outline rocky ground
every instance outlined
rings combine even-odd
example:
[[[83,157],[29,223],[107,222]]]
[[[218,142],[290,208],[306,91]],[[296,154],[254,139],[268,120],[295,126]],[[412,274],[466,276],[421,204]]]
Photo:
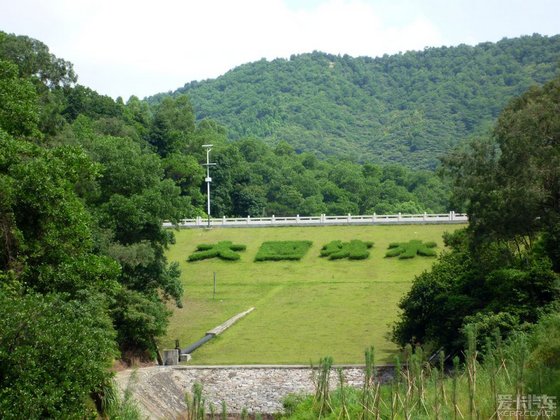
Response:
[[[245,408],[251,413],[274,413],[282,411],[282,399],[290,393],[307,394],[314,392],[311,368],[301,366],[229,366],[225,367],[185,366],[155,366],[118,372],[116,378],[121,391],[130,386],[134,398],[146,416],[155,419],[175,419],[186,411],[184,396],[186,392],[190,392],[194,383],[199,381],[203,386],[203,394],[207,403],[212,403],[219,413],[224,400],[229,413],[239,413]],[[363,367],[346,366],[343,370],[347,384],[358,387],[363,386]],[[391,377],[392,371],[390,367],[379,367],[380,380],[385,381]],[[338,383],[338,378],[334,369],[332,370],[331,384],[334,388]]]

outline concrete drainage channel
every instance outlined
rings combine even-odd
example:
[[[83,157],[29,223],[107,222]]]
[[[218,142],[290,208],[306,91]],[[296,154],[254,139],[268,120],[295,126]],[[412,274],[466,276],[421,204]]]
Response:
[[[253,311],[255,307],[252,307],[245,311],[234,316],[222,324],[207,332],[205,336],[199,340],[183,349],[175,348],[177,349],[169,349],[163,350],[163,364],[167,366],[177,365],[180,361],[188,361],[191,357],[191,353],[213,338],[221,334],[239,320]]]

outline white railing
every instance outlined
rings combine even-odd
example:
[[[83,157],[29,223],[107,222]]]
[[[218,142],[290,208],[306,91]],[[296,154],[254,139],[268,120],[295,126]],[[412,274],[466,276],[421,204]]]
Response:
[[[231,218],[225,217],[208,219],[200,217],[192,219],[183,219],[176,225],[168,221],[164,222],[163,227],[195,228],[214,227],[259,227],[282,226],[313,226],[336,225],[364,225],[387,224],[443,224],[468,223],[468,218],[466,214],[458,213],[452,211],[448,213],[438,214],[401,214],[401,213],[390,215],[353,215],[349,214],[345,216],[328,216],[323,214],[319,216],[313,216],[277,217],[273,215],[272,217],[262,217],[256,218],[249,216],[245,218]]]

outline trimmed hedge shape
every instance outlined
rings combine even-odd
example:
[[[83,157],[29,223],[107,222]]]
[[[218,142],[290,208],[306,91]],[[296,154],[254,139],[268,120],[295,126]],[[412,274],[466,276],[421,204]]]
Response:
[[[321,257],[328,257],[329,260],[336,260],[346,258],[353,260],[367,259],[369,256],[369,249],[373,246],[373,242],[357,240],[352,240],[349,242],[343,242],[339,240],[335,240],[323,246],[320,253]]]
[[[216,244],[199,244],[196,251],[188,257],[188,261],[196,261],[206,259],[214,258],[218,257],[224,260],[233,261],[240,259],[240,255],[234,251],[243,251],[246,249],[246,245],[238,244],[234,244],[230,241],[221,241]]]
[[[255,261],[269,261],[292,260],[300,260],[305,255],[313,243],[310,241],[267,241],[262,244],[255,258]]]
[[[417,255],[426,256],[436,256],[437,254],[434,248],[438,245],[434,242],[428,242],[424,243],[419,240],[412,240],[408,242],[394,243],[389,244],[389,250],[386,254],[386,257],[393,257],[397,256],[401,259],[408,259],[413,258]]]

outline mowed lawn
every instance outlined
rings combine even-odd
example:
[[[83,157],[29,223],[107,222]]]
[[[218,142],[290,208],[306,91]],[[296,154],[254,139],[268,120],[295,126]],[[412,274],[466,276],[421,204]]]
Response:
[[[414,276],[430,268],[435,258],[422,257],[406,260],[383,258],[390,242],[403,242],[413,239],[436,242],[440,253],[443,247],[442,234],[462,227],[462,225],[397,225],[393,226],[359,226],[244,228],[186,229],[175,232],[177,242],[168,251],[168,260],[180,262],[184,290],[183,309],[174,308],[167,336],[162,345],[173,347],[176,338],[183,348],[204,336],[205,332],[217,326],[238,313],[253,306],[255,310],[224,333],[193,352],[193,364],[307,364],[325,356],[333,356],[335,363],[363,363],[363,353],[366,346],[375,345],[377,363],[392,362],[397,347],[388,340],[389,326],[398,316],[398,302],[409,289]],[[255,256],[262,242],[276,240],[312,240],[313,245],[301,261],[254,262]],[[346,241],[357,239],[374,242],[369,259],[356,261],[342,260],[332,261],[319,257],[321,247],[332,240]],[[200,243],[213,243],[225,240],[247,245],[247,250],[240,252],[241,260],[232,262],[213,259],[187,263],[188,257]],[[217,291],[213,300],[213,273],[216,273]]]

